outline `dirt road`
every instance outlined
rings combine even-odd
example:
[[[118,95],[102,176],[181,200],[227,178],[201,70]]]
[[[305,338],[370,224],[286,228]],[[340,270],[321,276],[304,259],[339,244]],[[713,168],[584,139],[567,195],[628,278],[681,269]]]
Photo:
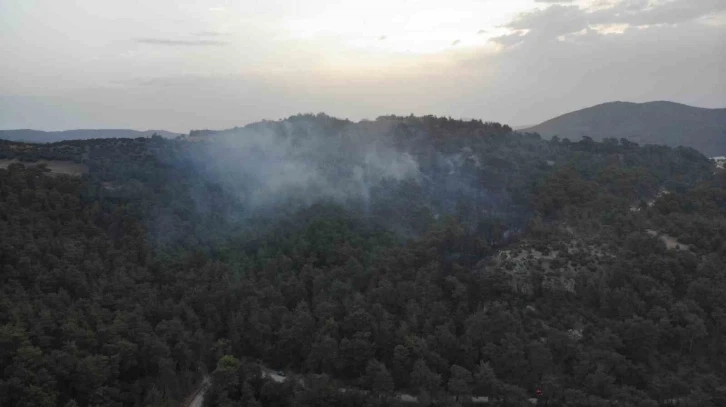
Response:
[[[193,395],[183,403],[182,402],[182,407],[202,407],[204,402],[204,397],[207,390],[211,383],[209,376],[205,376],[202,382],[197,389]]]

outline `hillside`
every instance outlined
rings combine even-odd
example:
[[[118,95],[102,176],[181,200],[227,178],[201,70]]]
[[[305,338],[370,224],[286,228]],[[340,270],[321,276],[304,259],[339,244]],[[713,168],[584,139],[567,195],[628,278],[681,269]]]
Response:
[[[47,145],[0,141],[0,216],[0,406],[175,406],[207,382],[204,406],[341,406],[468,405],[472,397],[489,398],[489,406],[522,406],[542,392],[539,406],[726,406],[726,295],[726,172],[695,150],[618,142],[556,142],[494,123],[432,117],[387,117],[357,123],[321,115],[297,115],[281,121],[259,123],[202,137],[198,142],[159,138],[75,140]],[[82,164],[88,171],[64,174],[52,170],[51,163]],[[284,370],[286,381],[268,372]]]
[[[73,140],[100,139],[115,138],[126,138],[149,137],[156,134],[166,138],[174,138],[181,134],[160,130],[153,130],[141,131],[125,129],[83,129],[60,131],[52,131],[48,132],[44,131],[25,129],[19,129],[17,130],[0,130],[0,139],[12,141],[36,143],[48,143]]]
[[[611,102],[572,112],[552,119],[538,125],[520,130],[524,132],[535,132],[549,138],[555,136],[576,141],[587,135],[596,141],[606,138],[623,138],[642,144],[662,144],[675,147],[680,145],[694,148],[709,156],[726,155],[726,109],[706,109],[668,102],[630,103],[628,102]]]

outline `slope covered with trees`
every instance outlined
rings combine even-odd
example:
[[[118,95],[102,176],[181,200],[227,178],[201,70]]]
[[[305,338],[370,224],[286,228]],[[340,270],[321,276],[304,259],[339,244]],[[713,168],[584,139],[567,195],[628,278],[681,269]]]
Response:
[[[212,385],[205,398],[206,405],[393,405],[409,394],[422,404],[456,405],[484,395],[495,405],[521,405],[540,388],[550,405],[667,405],[717,406],[726,403],[726,340],[726,274],[726,176],[694,149],[645,146],[622,140],[547,141],[491,123],[453,121],[445,118],[385,117],[372,122],[353,123],[322,116],[301,115],[279,122],[255,124],[236,136],[252,138],[259,134],[296,143],[295,155],[263,144],[243,145],[276,164],[292,162],[336,187],[356,179],[355,166],[364,168],[366,192],[337,195],[321,190],[270,189],[262,202],[247,185],[283,172],[250,173],[247,166],[221,156],[212,167],[207,159],[217,153],[214,138],[200,143],[152,138],[78,141],[41,145],[0,142],[0,156],[20,161],[71,160],[89,166],[83,178],[55,174],[16,162],[0,172],[0,296],[0,405],[84,406],[176,405],[209,373]],[[375,159],[390,156],[411,158],[418,173],[399,178],[377,170]],[[277,384],[265,374],[267,368],[287,370],[288,380]],[[347,153],[344,160],[319,149],[327,144]],[[359,155],[360,146],[376,146]]]
[[[180,136],[180,134],[162,130],[152,130],[142,131],[126,129],[83,129],[59,131],[44,131],[25,129],[19,129],[15,130],[0,130],[0,139],[12,141],[32,143],[49,143],[76,140],[120,138],[150,137],[155,134],[168,138],[174,138]]]
[[[577,141],[584,137],[590,137],[598,141],[607,138],[626,138],[632,141],[645,144],[657,144],[692,147],[710,156],[718,156],[726,154],[726,109],[710,109],[694,107],[671,102],[630,103],[626,102],[611,102],[572,112],[549,120],[538,125],[521,130],[527,132],[536,132],[548,138],[556,136]]]

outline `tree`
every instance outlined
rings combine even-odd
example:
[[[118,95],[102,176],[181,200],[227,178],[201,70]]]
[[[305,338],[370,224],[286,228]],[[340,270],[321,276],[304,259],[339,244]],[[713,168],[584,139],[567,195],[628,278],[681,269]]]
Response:
[[[368,363],[366,370],[366,375],[365,380],[368,386],[368,388],[376,394],[383,395],[390,393],[394,390],[394,383],[392,377],[384,364],[372,359]]]
[[[453,365],[450,370],[451,374],[448,384],[448,390],[452,393],[456,395],[457,400],[463,396],[471,395],[472,389],[473,378],[470,372],[466,369],[457,365]]]
[[[441,380],[441,376],[430,370],[423,359],[419,359],[414,363],[411,374],[411,384],[416,387],[424,389],[433,394],[438,393]]]
[[[476,371],[474,379],[475,385],[474,389],[477,395],[490,397],[490,398],[499,396],[503,393],[502,384],[499,380],[488,362],[480,361]]]

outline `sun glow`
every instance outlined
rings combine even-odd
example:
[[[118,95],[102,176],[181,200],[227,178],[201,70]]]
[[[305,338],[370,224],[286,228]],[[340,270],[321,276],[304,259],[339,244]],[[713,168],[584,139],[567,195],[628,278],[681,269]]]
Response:
[[[366,53],[397,55],[415,55],[454,52],[458,50],[484,47],[490,38],[506,31],[500,27],[519,12],[531,5],[531,1],[481,1],[455,0],[444,3],[424,0],[408,0],[394,5],[385,1],[369,1],[365,5],[347,6],[333,6],[316,16],[289,21],[288,29],[293,37],[316,43],[328,52],[343,52],[354,51]]]

